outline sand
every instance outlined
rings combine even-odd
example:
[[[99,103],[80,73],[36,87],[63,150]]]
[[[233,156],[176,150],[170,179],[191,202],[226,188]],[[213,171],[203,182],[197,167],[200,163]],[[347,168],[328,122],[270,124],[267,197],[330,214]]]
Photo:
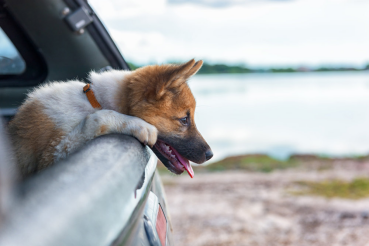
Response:
[[[322,180],[336,178],[348,180],[369,175],[368,168],[369,162],[359,168],[348,168],[344,165],[337,165],[337,168],[322,171],[301,169],[292,169],[267,173],[256,173],[236,171],[228,171],[216,173],[195,173],[194,180],[184,174],[180,176],[162,175],[162,179],[165,187],[170,216],[172,224],[174,245],[180,246],[225,245],[229,246],[238,245],[291,245],[308,246],[347,245],[354,246],[369,245],[369,199],[351,200],[334,198],[330,199],[321,197],[292,195],[290,191],[298,189],[293,182],[303,180]]]

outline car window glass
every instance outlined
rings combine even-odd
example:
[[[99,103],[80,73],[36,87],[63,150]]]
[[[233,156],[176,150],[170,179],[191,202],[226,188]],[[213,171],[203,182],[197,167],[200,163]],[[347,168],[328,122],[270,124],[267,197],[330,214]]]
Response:
[[[15,75],[20,74],[24,72],[26,67],[25,63],[23,59],[20,55],[15,47],[7,36],[1,28],[0,29],[0,75]]]

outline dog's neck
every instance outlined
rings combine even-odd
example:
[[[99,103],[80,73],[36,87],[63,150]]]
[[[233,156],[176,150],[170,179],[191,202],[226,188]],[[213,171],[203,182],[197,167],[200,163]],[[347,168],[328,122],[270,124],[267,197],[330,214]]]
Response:
[[[103,109],[107,109],[116,111],[122,113],[126,113],[127,103],[124,96],[126,87],[126,79],[128,75],[132,73],[131,71],[113,70],[97,74],[99,73],[90,72],[89,79],[92,84],[91,88],[94,92],[95,96],[97,100],[101,105]]]

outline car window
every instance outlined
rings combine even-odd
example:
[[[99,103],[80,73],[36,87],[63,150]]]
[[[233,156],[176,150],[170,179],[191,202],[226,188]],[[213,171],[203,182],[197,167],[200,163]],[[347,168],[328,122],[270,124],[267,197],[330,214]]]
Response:
[[[20,74],[24,72],[26,67],[25,63],[23,59],[13,44],[2,29],[0,27],[0,75],[16,75]]]

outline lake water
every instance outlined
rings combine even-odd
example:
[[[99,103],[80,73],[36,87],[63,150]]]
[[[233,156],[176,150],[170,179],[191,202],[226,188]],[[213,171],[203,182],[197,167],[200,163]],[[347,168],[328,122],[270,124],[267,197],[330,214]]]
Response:
[[[364,155],[369,153],[369,72],[336,72],[334,73],[302,73],[280,74],[242,74],[220,75],[198,75],[191,79],[189,83],[197,101],[195,120],[198,128],[215,153],[214,161],[232,155],[250,153],[265,153],[278,158],[285,158],[294,153],[309,153],[334,156]]]

